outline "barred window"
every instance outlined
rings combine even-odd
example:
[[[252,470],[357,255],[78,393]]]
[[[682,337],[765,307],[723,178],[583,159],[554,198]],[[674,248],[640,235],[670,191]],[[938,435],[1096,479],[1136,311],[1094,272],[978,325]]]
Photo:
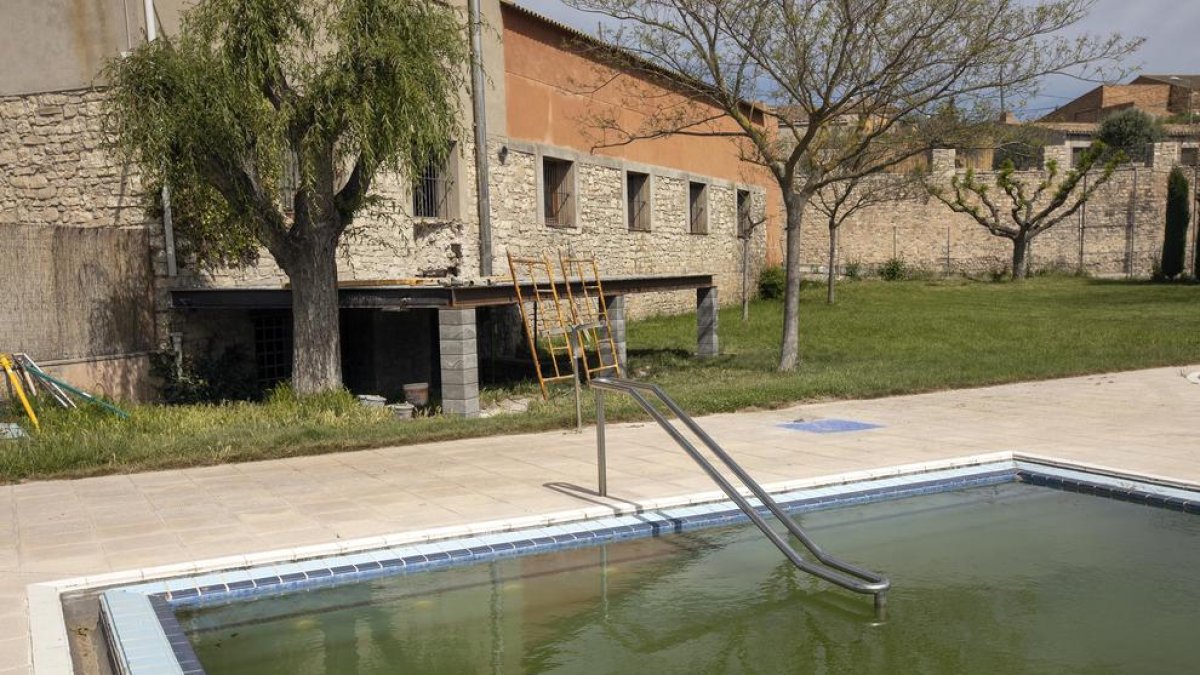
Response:
[[[629,171],[626,176],[627,223],[630,231],[647,231],[651,230],[650,178],[648,174]]]
[[[543,214],[545,223],[550,226],[559,227],[572,227],[575,223],[575,208],[572,190],[574,182],[574,162],[546,157],[543,161]]]
[[[293,327],[291,315],[287,312],[262,312],[253,317],[256,378],[259,385],[266,389],[291,378],[293,366]]]
[[[689,182],[689,198],[690,232],[694,234],[708,234],[707,194],[707,185],[703,183]]]
[[[417,218],[448,219],[454,216],[452,207],[454,192],[453,167],[454,147],[452,146],[445,159],[429,161],[414,179],[412,189],[413,204],[412,215]]]
[[[1180,161],[1181,165],[1194,167],[1200,165],[1200,148],[1194,147],[1185,147],[1181,148]]]

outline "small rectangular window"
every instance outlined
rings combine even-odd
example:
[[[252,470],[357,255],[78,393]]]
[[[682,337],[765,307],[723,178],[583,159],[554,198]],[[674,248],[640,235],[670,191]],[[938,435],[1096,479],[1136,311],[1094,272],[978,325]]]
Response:
[[[453,181],[452,161],[454,148],[452,147],[444,160],[431,159],[423,168],[414,179],[412,189],[412,213],[415,218],[448,219],[453,217],[452,209]]]
[[[707,234],[708,230],[707,197],[707,185],[703,183],[689,182],[689,199],[690,233],[695,234]]]
[[[737,190],[736,197],[738,236],[743,238],[746,237],[753,227],[752,222],[752,205],[750,192],[746,190]]]
[[[573,184],[573,162],[546,157],[543,161],[543,216],[546,224],[555,227],[572,227],[575,223]]]
[[[1200,148],[1194,147],[1186,147],[1181,148],[1180,163],[1181,165],[1194,167],[1200,165]]]
[[[630,231],[649,231],[651,227],[650,188],[649,174],[628,171],[626,175],[626,189],[627,223]]]
[[[256,378],[259,385],[265,390],[291,378],[293,365],[292,358],[293,323],[289,312],[262,312],[253,317]]]

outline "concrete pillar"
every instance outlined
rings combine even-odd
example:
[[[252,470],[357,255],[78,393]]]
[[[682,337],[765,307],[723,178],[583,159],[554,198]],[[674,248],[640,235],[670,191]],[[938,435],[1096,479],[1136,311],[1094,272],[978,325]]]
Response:
[[[476,317],[474,309],[443,309],[438,311],[442,407],[444,415],[477,417],[480,409],[479,400]]]
[[[697,316],[698,342],[697,355],[701,357],[713,357],[719,354],[718,331],[718,312],[719,308],[717,291],[715,287],[701,288],[697,289]]]
[[[605,296],[609,320],[609,329],[616,346],[617,358],[622,372],[627,375],[627,350],[626,335],[625,302],[624,295]],[[608,353],[602,350],[601,354],[607,366]]]

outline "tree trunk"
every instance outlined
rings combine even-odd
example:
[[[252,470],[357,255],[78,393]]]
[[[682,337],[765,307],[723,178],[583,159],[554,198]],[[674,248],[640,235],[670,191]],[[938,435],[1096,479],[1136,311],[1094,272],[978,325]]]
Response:
[[[1025,279],[1028,275],[1028,256],[1030,240],[1026,235],[1022,234],[1016,237],[1013,241],[1012,270],[1012,278],[1015,280]]]
[[[342,387],[336,256],[336,238],[315,235],[309,240],[300,244],[279,263],[287,273],[291,284],[293,317],[293,369],[292,384],[296,394],[309,395]]]
[[[746,237],[742,238],[742,294],[742,320],[745,324],[749,322],[749,252],[750,238],[748,232]]]
[[[799,308],[801,277],[800,273],[801,255],[801,227],[803,210],[809,199],[809,194],[791,192],[790,187],[784,190],[784,203],[786,215],[786,250],[785,254],[786,284],[784,303],[784,317],[779,370],[786,372],[795,370],[799,361]]]
[[[838,238],[838,227],[832,226],[829,231],[828,275],[827,278],[827,304],[835,304],[836,269]]]

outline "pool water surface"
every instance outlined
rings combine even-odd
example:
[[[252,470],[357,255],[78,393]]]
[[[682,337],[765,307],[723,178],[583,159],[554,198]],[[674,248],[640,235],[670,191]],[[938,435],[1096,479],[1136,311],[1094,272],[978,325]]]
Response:
[[[890,576],[887,622],[875,623],[870,598],[835,588],[797,571],[752,525],[727,526],[533,555],[181,611],[178,616],[208,675],[327,673],[959,673],[1192,673],[1200,659],[1200,591],[1195,564],[1200,558],[1200,516],[1145,505],[1015,482],[800,514],[797,518],[829,552]]]

